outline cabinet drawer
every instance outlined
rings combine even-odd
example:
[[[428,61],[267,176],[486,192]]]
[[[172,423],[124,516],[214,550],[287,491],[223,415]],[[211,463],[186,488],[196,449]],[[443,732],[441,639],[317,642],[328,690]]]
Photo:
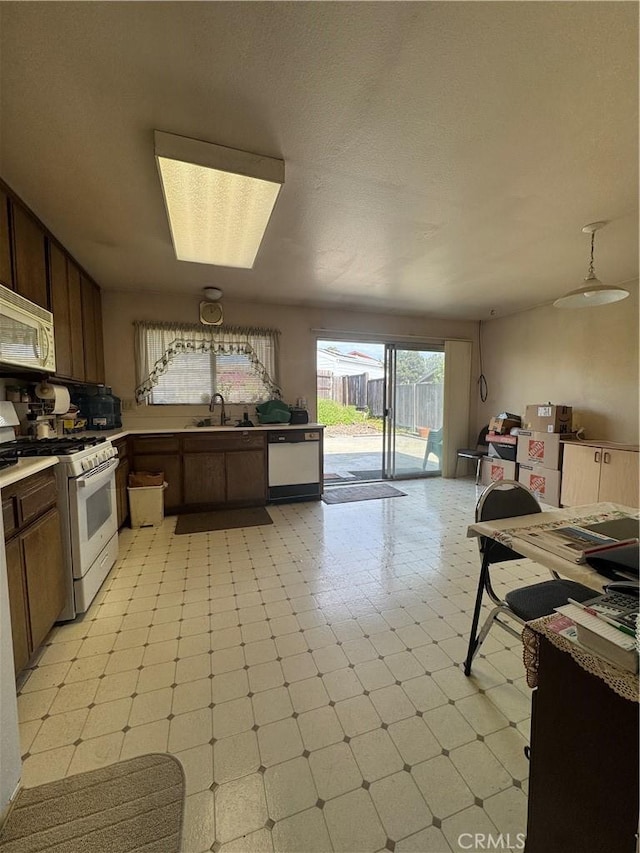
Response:
[[[11,495],[2,499],[2,510],[4,533],[5,540],[8,540],[17,530],[19,526],[16,501],[16,495]]]
[[[179,437],[176,435],[137,435],[132,438],[132,448],[133,454],[164,453],[174,453],[179,452]]]
[[[235,432],[190,436],[186,436],[183,440],[183,449],[185,453],[202,452],[264,449],[265,443],[264,433],[257,433],[246,430],[239,430]]]
[[[26,525],[32,520],[43,514],[47,509],[55,504],[57,499],[57,490],[54,476],[51,473],[50,477],[36,478],[17,494],[18,515],[20,526]]]

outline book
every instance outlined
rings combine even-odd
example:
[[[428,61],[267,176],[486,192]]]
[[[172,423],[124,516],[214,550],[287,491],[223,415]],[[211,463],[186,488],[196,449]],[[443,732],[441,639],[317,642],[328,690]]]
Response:
[[[576,563],[585,563],[588,557],[622,547],[638,544],[639,540],[637,536],[633,536],[622,539],[591,529],[591,527],[570,524],[557,527],[537,530],[533,529],[514,532],[517,538]],[[637,519],[628,516],[630,521],[637,523]],[[636,527],[630,529],[637,533]],[[615,519],[615,521],[622,521],[626,519]]]
[[[638,628],[639,600],[636,596],[618,592],[610,592],[579,603],[570,598],[568,602],[574,604],[595,615],[613,626],[634,637]]]
[[[587,650],[620,668],[635,674],[638,670],[638,654],[636,638],[615,627],[574,602],[555,609],[557,612],[567,617],[575,623],[578,644]]]

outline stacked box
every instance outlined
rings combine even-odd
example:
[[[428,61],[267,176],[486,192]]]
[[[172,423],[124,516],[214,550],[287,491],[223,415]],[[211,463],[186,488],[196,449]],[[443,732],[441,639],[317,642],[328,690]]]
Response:
[[[528,429],[538,432],[553,433],[570,433],[572,428],[572,407],[548,404],[535,404],[526,406],[525,415],[523,426]]]
[[[562,451],[561,434],[534,431],[521,429],[518,436],[516,461],[521,465],[538,466],[552,470],[557,470],[561,469]]]
[[[508,461],[501,459],[490,457],[486,457],[482,459],[481,474],[481,481],[482,485],[489,485],[494,482],[505,480],[516,480],[517,466],[515,461]]]
[[[534,493],[539,500],[553,506],[560,506],[560,488],[561,476],[559,470],[554,470],[537,465],[523,465],[519,465],[518,481],[526,486]]]

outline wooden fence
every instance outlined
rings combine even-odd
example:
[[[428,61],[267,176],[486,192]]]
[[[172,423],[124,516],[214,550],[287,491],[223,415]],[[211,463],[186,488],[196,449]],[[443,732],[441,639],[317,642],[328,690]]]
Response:
[[[420,426],[438,430],[442,425],[443,415],[443,385],[439,383],[399,384],[396,390],[396,426],[417,433]],[[351,376],[335,376],[331,370],[319,370],[317,374],[317,392],[319,398],[331,399],[343,405],[351,405],[361,409],[367,408],[369,416],[379,418],[383,416],[384,379],[369,380],[367,373]]]

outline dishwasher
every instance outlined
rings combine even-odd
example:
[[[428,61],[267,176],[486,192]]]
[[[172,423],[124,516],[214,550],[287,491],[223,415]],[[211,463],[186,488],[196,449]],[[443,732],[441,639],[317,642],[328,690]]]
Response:
[[[268,498],[270,502],[319,499],[321,495],[320,468],[321,430],[290,430],[268,431]]]

